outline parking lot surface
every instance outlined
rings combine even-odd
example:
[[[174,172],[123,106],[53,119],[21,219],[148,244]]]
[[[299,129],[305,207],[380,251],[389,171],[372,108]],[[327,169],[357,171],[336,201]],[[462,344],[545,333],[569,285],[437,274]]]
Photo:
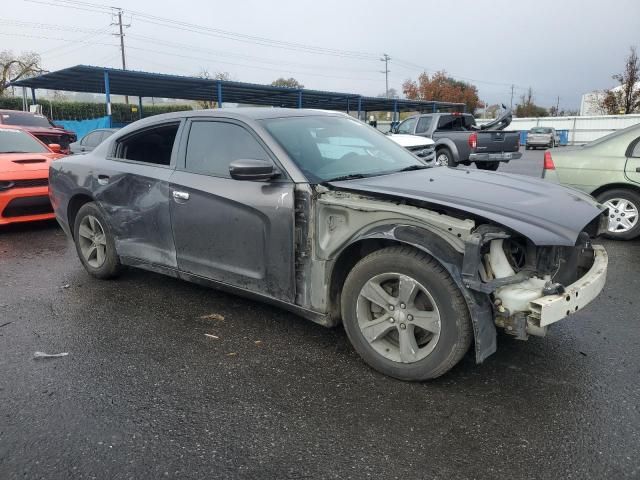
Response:
[[[638,478],[640,474],[640,333],[636,295],[639,290],[640,242],[604,242],[610,256],[610,272],[604,292],[590,307],[553,327],[547,338],[520,342],[500,334],[498,352],[477,366],[471,353],[445,377],[426,383],[403,383],[371,371],[353,351],[342,329],[326,329],[278,309],[152,273],[129,269],[116,281],[93,280],[83,270],[70,243],[54,223],[8,228],[0,232],[0,479],[29,478],[243,478],[532,478]],[[540,176],[543,151],[529,152],[501,170]],[[66,357],[34,360],[34,352],[69,353]]]

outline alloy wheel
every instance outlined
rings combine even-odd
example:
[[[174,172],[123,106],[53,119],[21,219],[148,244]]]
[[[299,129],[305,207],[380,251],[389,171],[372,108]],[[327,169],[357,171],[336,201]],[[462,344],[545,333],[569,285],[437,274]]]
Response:
[[[371,278],[361,289],[357,302],[357,320],[363,337],[377,353],[394,362],[411,363],[424,359],[433,351],[440,337],[441,327],[441,317],[433,297],[425,287],[412,277],[396,273],[384,273]]]
[[[92,215],[86,215],[81,221],[78,232],[79,236],[79,246],[85,261],[93,268],[100,268],[104,263],[106,259],[106,248],[107,244],[104,229],[98,219]]]
[[[609,209],[609,216],[608,231],[611,233],[625,233],[635,227],[638,221],[638,208],[635,204],[624,198],[613,198],[606,201],[603,205]]]
[[[438,153],[436,160],[436,164],[442,166],[448,166],[449,164],[449,158],[446,154],[442,153],[440,153],[439,155]]]

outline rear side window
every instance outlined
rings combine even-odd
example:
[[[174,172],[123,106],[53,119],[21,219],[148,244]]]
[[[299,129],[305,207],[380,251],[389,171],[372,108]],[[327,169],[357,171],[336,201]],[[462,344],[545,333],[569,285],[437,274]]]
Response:
[[[445,131],[466,131],[471,130],[471,126],[475,125],[475,121],[472,116],[458,115],[446,115],[440,117],[438,124],[438,130]]]
[[[229,164],[235,160],[243,159],[270,160],[265,150],[249,131],[237,124],[215,121],[197,121],[192,123],[189,133],[186,155],[186,171],[220,177],[229,177]]]
[[[90,147],[94,147],[96,146],[101,142],[102,138],[102,132],[92,132],[87,135],[82,141],[82,145]]]
[[[124,159],[153,164],[168,166],[171,162],[171,156],[179,124],[175,124],[163,125],[146,129],[139,133],[135,133],[126,137],[118,141],[116,149],[116,158]]]
[[[635,145],[631,152],[631,155],[629,156],[636,158],[640,158],[640,138],[639,138],[635,140]]]
[[[417,124],[416,131],[417,134],[427,132],[431,124],[432,118],[433,117],[427,116],[423,117],[420,117]]]

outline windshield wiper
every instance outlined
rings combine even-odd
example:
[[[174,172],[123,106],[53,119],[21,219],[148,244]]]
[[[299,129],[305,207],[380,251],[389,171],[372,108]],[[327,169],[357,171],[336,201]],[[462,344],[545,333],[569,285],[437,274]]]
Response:
[[[355,173],[357,174],[351,174],[340,176],[325,180],[323,183],[329,182],[340,181],[355,179],[359,179],[367,177],[367,175],[359,173]]]
[[[412,166],[405,167],[401,169],[394,172],[394,173],[399,172],[411,171],[429,168],[432,168],[427,165],[410,165]]]

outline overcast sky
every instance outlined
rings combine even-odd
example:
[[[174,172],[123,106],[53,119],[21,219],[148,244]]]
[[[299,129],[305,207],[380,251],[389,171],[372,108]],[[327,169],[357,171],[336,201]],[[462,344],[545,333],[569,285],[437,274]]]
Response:
[[[582,93],[615,85],[610,75],[621,71],[630,45],[640,45],[640,0],[572,1],[459,0],[455,1],[417,0],[410,2],[347,0],[298,1],[258,0],[161,2],[157,0],[92,0],[91,4],[120,6],[125,11],[127,65],[129,69],[191,75],[205,69],[211,72],[227,71],[236,80],[267,84],[279,76],[293,76],[309,88],[377,95],[385,91],[384,64],[377,59],[384,53],[391,55],[389,85],[401,92],[402,82],[426,69],[429,73],[444,69],[454,77],[475,83],[483,100],[509,104],[512,84],[516,84],[514,103],[529,85],[533,88],[536,102],[546,107],[554,105],[559,94],[561,107],[578,108]],[[121,59],[109,10],[85,5],[83,9],[54,6],[61,0],[16,0],[0,11],[0,49],[19,51],[32,50],[41,53],[45,69],[54,70],[78,64],[120,67]],[[190,25],[167,24],[166,19],[214,29],[200,34]],[[162,18],[144,17],[135,12]]]

